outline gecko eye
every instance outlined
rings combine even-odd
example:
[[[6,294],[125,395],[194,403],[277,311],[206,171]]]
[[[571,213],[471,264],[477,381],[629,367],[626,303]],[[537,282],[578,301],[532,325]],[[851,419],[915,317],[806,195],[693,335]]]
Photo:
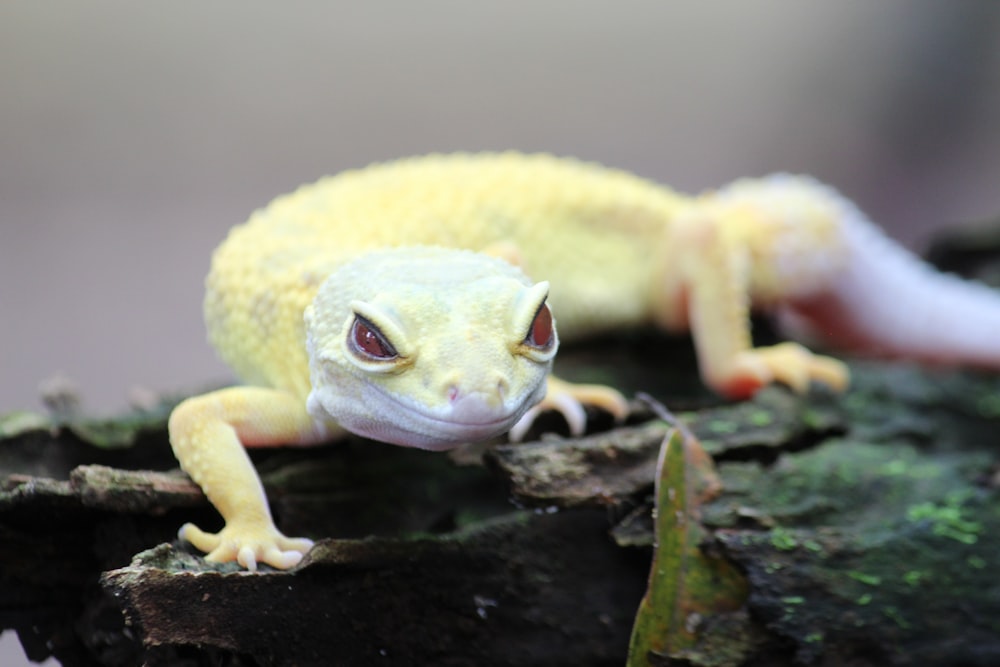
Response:
[[[546,303],[543,302],[536,313],[524,341],[527,344],[538,349],[546,349],[552,346],[554,336],[553,321],[551,312]]]
[[[369,359],[379,361],[390,360],[398,357],[398,353],[375,324],[356,314],[350,334],[350,339],[352,350]]]

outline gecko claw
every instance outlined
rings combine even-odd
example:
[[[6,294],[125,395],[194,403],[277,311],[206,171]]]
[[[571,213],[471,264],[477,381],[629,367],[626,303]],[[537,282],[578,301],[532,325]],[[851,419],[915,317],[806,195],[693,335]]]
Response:
[[[576,436],[584,435],[586,428],[587,419],[585,410],[581,402],[576,398],[568,394],[557,394],[553,399],[553,408],[561,414],[567,423],[571,435]]]
[[[542,401],[528,410],[509,432],[510,442],[520,442],[540,414],[546,410],[554,410],[561,414],[566,421],[571,435],[575,437],[582,436],[586,432],[587,417],[584,405],[590,405],[611,413],[617,423],[623,422],[629,413],[628,403],[618,390],[601,385],[587,384],[575,384],[550,376],[548,380],[547,392]]]
[[[514,425],[508,432],[508,437],[511,442],[521,442],[528,431],[543,410],[537,405],[529,409]]]
[[[255,572],[257,569],[257,561],[253,549],[249,546],[243,546],[239,551],[236,559],[239,564],[250,572]]]

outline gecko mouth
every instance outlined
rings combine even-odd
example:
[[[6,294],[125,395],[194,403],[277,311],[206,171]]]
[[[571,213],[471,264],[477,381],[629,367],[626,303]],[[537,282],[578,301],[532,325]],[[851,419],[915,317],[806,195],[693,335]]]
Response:
[[[361,399],[366,405],[381,404],[384,409],[380,411],[390,417],[377,420],[365,417],[338,419],[342,426],[359,435],[398,445],[431,450],[447,450],[466,443],[486,440],[506,432],[519,420],[530,406],[524,403],[511,407],[505,404],[492,409],[484,402],[471,407],[467,405],[459,412],[470,413],[463,417],[451,418],[446,414],[407,402],[377,386],[369,385]],[[462,400],[478,400],[478,397],[470,396]]]

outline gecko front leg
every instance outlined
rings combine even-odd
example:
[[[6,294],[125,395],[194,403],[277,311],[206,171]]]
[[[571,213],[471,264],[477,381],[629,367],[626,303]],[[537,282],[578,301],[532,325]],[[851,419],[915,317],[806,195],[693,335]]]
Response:
[[[308,414],[302,402],[290,394],[278,390],[255,387],[234,387],[187,399],[174,409],[169,420],[169,430],[172,447],[182,467],[202,489],[225,520],[225,526],[219,533],[207,533],[191,523],[182,527],[179,536],[207,554],[206,560],[220,562],[235,560],[252,572],[261,561],[279,569],[287,569],[297,564],[313,545],[310,539],[286,537],[275,527],[261,482],[244,447],[286,444],[310,444],[320,442],[328,437],[327,429]]]

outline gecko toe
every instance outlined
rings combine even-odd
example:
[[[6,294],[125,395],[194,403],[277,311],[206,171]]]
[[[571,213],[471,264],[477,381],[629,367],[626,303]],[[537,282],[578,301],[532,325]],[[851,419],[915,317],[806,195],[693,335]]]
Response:
[[[848,385],[849,372],[846,365],[835,359],[815,354],[797,343],[787,342],[769,347],[755,348],[739,354],[722,382],[709,382],[725,395],[735,398],[748,398],[760,388],[774,381],[783,383],[799,394],[806,394],[812,381],[823,383],[840,392]]]
[[[304,552],[296,550],[283,550],[275,545],[267,549],[263,557],[263,561],[279,569],[288,569],[300,563],[304,556]]]
[[[185,541],[191,544],[200,551],[207,553],[216,551],[220,547],[221,541],[219,534],[204,531],[192,523],[187,523],[182,526],[178,532],[178,539]]]

